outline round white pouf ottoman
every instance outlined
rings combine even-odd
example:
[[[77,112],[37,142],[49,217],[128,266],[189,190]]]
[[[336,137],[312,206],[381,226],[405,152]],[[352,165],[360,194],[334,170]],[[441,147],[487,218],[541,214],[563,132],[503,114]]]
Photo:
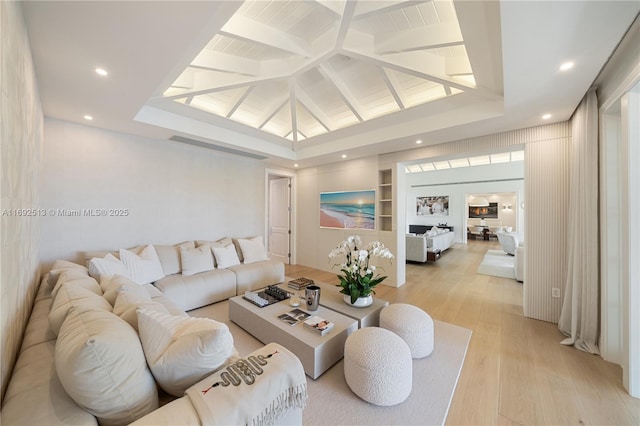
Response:
[[[399,336],[388,330],[376,327],[367,327],[357,330],[348,337],[345,343],[344,364],[344,371],[346,382],[353,392],[367,402],[381,406],[391,406],[401,403],[410,395],[412,388],[412,362],[411,353],[408,346]]]
[[[401,303],[396,303],[383,308],[380,314],[380,327],[390,330],[402,338],[407,344],[411,350],[412,358],[416,359],[425,357],[431,354],[434,348],[434,326],[432,318],[423,310],[413,305]]]

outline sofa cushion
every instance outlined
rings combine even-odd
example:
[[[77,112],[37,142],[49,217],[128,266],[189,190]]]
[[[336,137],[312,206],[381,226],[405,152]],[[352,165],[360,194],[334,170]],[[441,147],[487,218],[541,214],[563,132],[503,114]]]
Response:
[[[48,316],[51,331],[58,335],[61,327],[68,315],[71,309],[74,308],[81,312],[89,310],[103,310],[108,312],[112,312],[112,307],[106,299],[82,287],[76,286],[70,283],[66,283],[61,287],[54,300]]]
[[[103,297],[113,306],[121,289],[126,288],[131,292],[135,292],[142,297],[149,295],[146,285],[139,285],[127,277],[119,275],[115,275],[104,279],[100,282],[100,286],[104,292]]]
[[[62,326],[55,347],[55,364],[57,374],[66,392],[82,407],[96,416],[101,425],[112,425],[129,423],[158,408],[158,396],[155,382],[147,366],[138,336],[130,326],[112,313],[98,310],[82,312],[72,309]]]
[[[162,278],[165,276],[157,254],[153,245],[148,245],[138,254],[132,252],[131,250],[120,249],[120,259],[126,268],[132,280],[141,285],[150,283]]]
[[[155,285],[165,296],[183,311],[187,311],[227,299],[236,295],[236,276],[232,271],[225,269],[218,269],[189,276],[176,275],[168,276],[163,279],[156,282]]]
[[[56,342],[52,340],[23,349],[15,365],[3,400],[1,416],[2,423],[6,425],[45,425],[49,426],[64,425],[98,425],[97,420],[94,416],[77,405],[64,389],[55,371],[54,355]],[[44,319],[48,318],[45,312]]]
[[[36,300],[34,305],[23,335],[22,345],[20,350],[23,351],[31,347],[44,342],[53,341],[55,342],[57,336],[54,334],[49,325],[49,320],[48,316],[54,299],[50,298]]]
[[[182,275],[187,276],[199,273],[213,270],[214,268],[213,258],[210,247],[207,245],[204,245],[194,248],[181,247],[180,250],[182,266]]]
[[[83,287],[101,296],[102,291],[97,281],[93,278],[78,271],[72,270],[66,270],[61,273],[56,283],[51,292],[51,297],[55,298],[62,285],[69,283],[73,283],[74,285]]]
[[[225,247],[233,243],[232,239],[227,237],[225,237],[215,241],[197,240],[196,242],[196,246],[201,246],[207,244],[212,247]]]
[[[165,275],[170,275],[182,272],[182,269],[180,255],[180,247],[194,248],[196,244],[192,241],[188,241],[183,243],[175,245],[154,245],[164,273]]]
[[[242,252],[245,264],[258,262],[268,259],[265,249],[262,237],[260,236],[249,239],[238,239],[239,244]]]
[[[71,262],[63,260],[56,260],[53,265],[49,273],[48,280],[49,284],[53,287],[56,284],[60,274],[64,271],[69,270],[73,270],[82,272],[88,277],[88,269],[84,266]]]
[[[230,358],[234,359],[238,356],[233,345],[233,338],[228,328],[225,324],[206,318],[196,318],[175,316],[145,309],[138,309],[139,332],[146,359],[157,382],[167,392],[176,396],[182,396],[186,389],[227,363]]]
[[[138,318],[136,312],[138,308],[142,308],[167,314],[169,314],[168,310],[161,304],[152,300],[146,290],[144,295],[134,291],[129,291],[129,288],[125,287],[119,291],[113,309],[113,313],[123,319],[137,331],[138,331]]]
[[[223,269],[236,265],[241,264],[236,250],[235,245],[232,244],[225,247],[212,247],[211,249],[215,257],[218,268]]]
[[[215,241],[196,240],[196,246],[199,247],[203,245],[208,244],[211,248],[216,247],[225,247],[233,243],[232,239],[227,237],[225,237]],[[216,262],[215,255],[214,257],[214,263],[215,267],[219,267]]]
[[[227,268],[235,273],[236,277],[237,294],[244,294],[245,291],[251,291],[265,287],[269,285],[280,283],[284,281],[284,263],[274,260],[266,260],[259,262],[234,266]]]
[[[103,258],[94,257],[89,262],[89,274],[94,278],[99,281],[114,275],[122,275],[130,278],[129,272],[124,264],[117,258],[113,255],[109,253]]]

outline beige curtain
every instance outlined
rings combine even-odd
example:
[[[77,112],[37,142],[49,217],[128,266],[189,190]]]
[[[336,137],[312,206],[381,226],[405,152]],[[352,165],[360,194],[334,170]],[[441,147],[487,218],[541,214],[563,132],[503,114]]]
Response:
[[[568,272],[562,309],[558,327],[567,337],[561,344],[572,345],[581,350],[593,353],[599,353],[598,347],[600,315],[599,302],[599,281],[598,202],[598,116],[596,90],[591,88],[572,117],[572,138],[570,172],[570,197],[568,221],[569,225],[568,244]]]

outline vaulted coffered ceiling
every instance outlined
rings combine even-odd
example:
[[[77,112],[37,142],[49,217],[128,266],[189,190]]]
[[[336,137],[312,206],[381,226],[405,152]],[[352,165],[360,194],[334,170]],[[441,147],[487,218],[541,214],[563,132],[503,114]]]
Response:
[[[379,117],[475,89],[475,82],[453,1],[378,2],[332,1],[249,1],[243,3],[164,93],[165,98],[287,139],[295,143]]]
[[[364,0],[152,1],[21,1],[25,19],[45,116],[96,127],[148,137],[160,143],[184,143],[259,158],[290,168],[296,162],[302,167],[415,148],[419,138],[424,146],[568,119],[640,10],[640,2],[585,0],[564,1]],[[570,60],[576,65],[569,73],[558,72],[560,63]],[[94,68],[106,68],[108,76],[97,76]]]

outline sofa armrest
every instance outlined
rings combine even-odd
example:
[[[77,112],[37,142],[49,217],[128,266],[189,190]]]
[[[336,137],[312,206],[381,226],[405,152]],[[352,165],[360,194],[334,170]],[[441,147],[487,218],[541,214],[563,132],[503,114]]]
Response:
[[[222,369],[196,384],[186,392],[185,396],[169,403],[139,419],[131,425],[137,426],[153,426],[219,424],[247,424],[243,421],[229,421],[230,418],[244,419],[257,410],[252,406],[253,402],[258,401],[257,413],[265,410],[273,424],[302,424],[302,411],[307,399],[306,380],[302,365],[295,355],[280,345],[270,343],[252,353],[247,357],[271,354],[278,354],[262,365],[260,374],[252,376],[255,381],[248,385],[239,379],[242,375],[237,376],[239,385],[229,384],[230,376]],[[288,397],[296,400],[287,400],[278,392],[284,388]],[[291,385],[296,385],[298,400],[291,393]],[[211,389],[215,397],[204,396]],[[227,385],[217,386],[226,381]],[[270,364],[271,368],[265,367]]]
[[[427,262],[427,240],[425,237],[421,236],[406,235],[406,260],[420,262]]]

